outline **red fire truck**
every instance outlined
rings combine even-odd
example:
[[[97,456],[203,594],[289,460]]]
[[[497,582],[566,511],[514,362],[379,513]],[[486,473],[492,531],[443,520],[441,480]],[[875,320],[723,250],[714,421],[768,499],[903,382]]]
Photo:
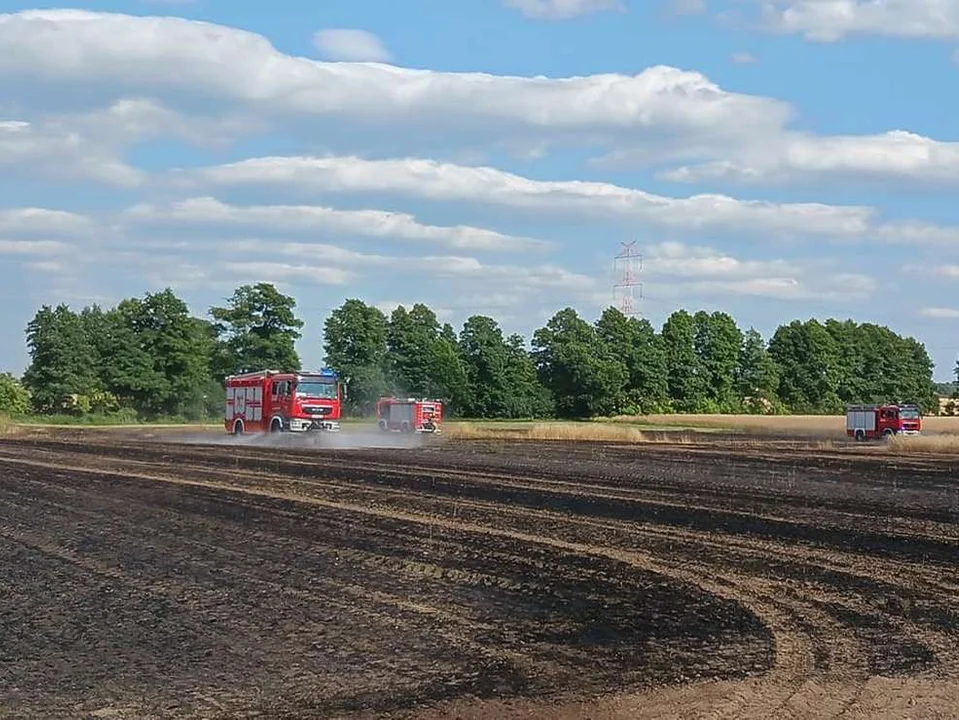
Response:
[[[378,425],[381,431],[416,432],[423,433],[439,433],[441,428],[443,407],[441,402],[432,400],[404,399],[393,397],[381,397],[377,403],[376,409]]]
[[[249,432],[279,432],[284,431],[301,432],[314,430],[339,431],[343,390],[335,372],[325,368],[316,373],[303,372],[285,373],[273,370],[265,370],[226,377],[226,402],[224,424],[227,431],[237,435]]]
[[[848,405],[846,415],[846,435],[862,442],[868,438],[888,437],[901,434],[912,435],[921,433],[921,413],[917,406],[909,404],[868,404]]]

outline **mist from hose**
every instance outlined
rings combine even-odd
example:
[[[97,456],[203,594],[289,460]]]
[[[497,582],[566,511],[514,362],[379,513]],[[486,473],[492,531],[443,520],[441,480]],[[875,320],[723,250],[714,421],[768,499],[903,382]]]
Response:
[[[422,434],[414,433],[384,432],[377,428],[345,426],[339,432],[317,431],[298,433],[289,432],[273,433],[249,433],[237,436],[225,432],[192,433],[188,435],[169,435],[167,440],[175,443],[223,446],[310,449],[412,449],[422,447],[425,440]]]

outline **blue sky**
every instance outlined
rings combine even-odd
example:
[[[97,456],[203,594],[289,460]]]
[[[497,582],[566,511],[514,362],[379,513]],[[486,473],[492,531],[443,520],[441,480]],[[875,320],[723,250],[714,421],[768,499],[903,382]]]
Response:
[[[555,311],[570,304],[591,320],[613,301],[612,259],[624,241],[636,241],[643,254],[641,312],[658,326],[675,308],[724,310],[768,337],[778,324],[795,319],[836,317],[883,323],[925,343],[937,365],[936,379],[950,379],[959,348],[959,205],[951,201],[959,185],[959,139],[956,135],[959,5],[943,0],[733,0],[554,0],[362,1],[129,0],[76,5],[0,3],[0,266],[0,368],[20,374],[27,362],[23,328],[41,304],[65,302],[77,308],[172,286],[200,314],[245,282],[268,280],[295,296],[307,325],[299,349],[307,365],[320,365],[322,321],[346,297],[360,297],[388,311],[398,303],[426,302],[457,328],[470,313],[490,314],[526,338]]]

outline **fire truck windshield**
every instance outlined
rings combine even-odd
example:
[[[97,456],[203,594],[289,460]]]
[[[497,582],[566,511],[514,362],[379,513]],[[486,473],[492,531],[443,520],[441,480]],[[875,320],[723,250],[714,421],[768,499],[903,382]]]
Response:
[[[297,383],[296,388],[296,395],[299,397],[306,397],[326,399],[337,399],[337,387],[335,382],[323,381],[304,380]]]
[[[907,419],[911,420],[919,418],[919,414],[918,410],[911,408],[905,408],[900,410],[900,417],[903,419]]]

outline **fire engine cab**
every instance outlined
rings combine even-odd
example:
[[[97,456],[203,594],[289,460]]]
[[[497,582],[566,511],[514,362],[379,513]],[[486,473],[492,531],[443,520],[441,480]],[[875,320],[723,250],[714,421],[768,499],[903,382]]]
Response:
[[[432,400],[403,399],[392,397],[383,397],[378,400],[376,408],[378,427],[383,431],[391,431],[429,433],[439,433],[442,421],[442,411],[443,407],[441,402]]]
[[[249,432],[301,432],[314,430],[338,431],[342,402],[342,385],[334,371],[325,368],[316,373],[285,373],[273,370],[265,370],[229,376],[225,380],[226,400],[224,424],[227,431],[237,435]]]
[[[921,433],[921,414],[917,406],[908,404],[861,404],[848,406],[846,414],[846,435],[862,442],[868,438],[888,437],[901,434],[912,435]]]

